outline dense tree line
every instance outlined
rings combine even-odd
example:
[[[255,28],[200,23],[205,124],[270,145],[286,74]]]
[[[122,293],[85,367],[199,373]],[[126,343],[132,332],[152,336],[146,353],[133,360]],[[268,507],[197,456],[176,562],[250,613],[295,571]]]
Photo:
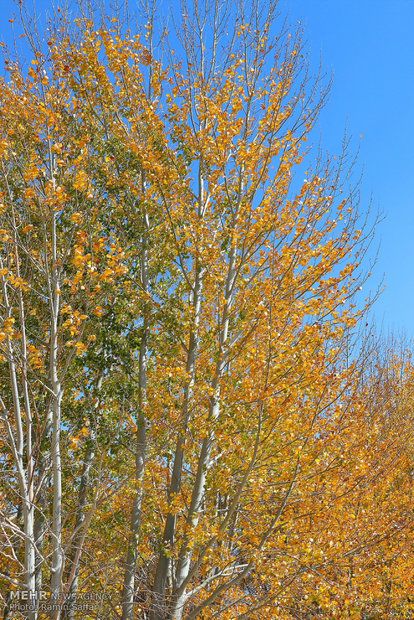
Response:
[[[154,5],[146,6],[140,23],[114,12],[107,16],[81,9],[76,19],[61,10],[40,37],[23,6],[21,15],[30,65],[6,52],[7,77],[0,82],[0,425],[1,429],[0,494],[1,528],[0,585],[5,618],[137,618],[156,620],[295,618],[411,618],[413,569],[412,504],[413,365],[407,351],[362,335],[370,300],[360,293],[369,271],[366,255],[373,234],[352,176],[352,157],[347,143],[339,156],[315,156],[308,145],[326,95],[323,77],[310,74],[300,32],[284,27],[273,5],[253,2],[237,9],[228,2],[199,2],[180,7],[166,32]],[[19,615],[13,606],[21,590],[34,595],[35,604]],[[93,610],[77,611],[87,592],[98,594]],[[51,611],[42,611],[44,591]]]

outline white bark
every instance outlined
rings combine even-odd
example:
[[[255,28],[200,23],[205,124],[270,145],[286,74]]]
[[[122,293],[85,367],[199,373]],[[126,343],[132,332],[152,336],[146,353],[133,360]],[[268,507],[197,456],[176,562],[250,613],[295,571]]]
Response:
[[[50,287],[49,291],[51,327],[50,332],[50,380],[52,395],[52,438],[51,455],[53,482],[52,528],[51,529],[53,554],[51,572],[51,603],[58,601],[61,588],[62,573],[64,566],[64,557],[62,545],[62,477],[60,439],[61,427],[61,409],[63,390],[59,376],[59,358],[58,324],[60,308],[60,275],[58,263],[57,244],[57,214],[53,212],[51,238],[52,250],[50,274]],[[50,155],[50,164],[53,182],[54,182],[54,155]],[[52,611],[50,617],[56,620],[60,618],[60,610]]]
[[[194,282],[191,293],[193,309],[193,325],[190,333],[186,367],[188,380],[184,388],[182,411],[182,417],[183,425],[178,437],[174,456],[172,476],[168,492],[168,497],[170,501],[181,489],[184,458],[184,448],[186,436],[191,414],[191,404],[195,379],[196,363],[199,340],[199,329],[204,275],[205,269],[198,259],[196,258]],[[164,620],[168,605],[166,601],[165,592],[167,580],[171,567],[171,561],[167,552],[172,549],[174,542],[177,518],[175,514],[168,513],[164,530],[162,543],[153,586],[153,597],[150,620]],[[209,198],[205,191],[201,160],[198,172],[198,218],[203,218]]]
[[[92,429],[90,439],[90,443],[85,457],[80,484],[78,505],[76,518],[75,529],[77,533],[74,537],[71,558],[71,573],[65,588],[67,591],[67,608],[62,615],[65,620],[73,620],[75,616],[75,605],[79,579],[80,562],[85,532],[82,532],[82,527],[85,523],[86,516],[85,511],[88,493],[91,485],[91,471],[95,456],[95,446],[96,434]],[[102,380],[102,376],[98,381],[98,391]],[[97,409],[100,401],[98,399],[96,407]]]
[[[216,369],[212,384],[213,394],[210,403],[208,422],[214,421],[220,414],[220,382],[226,363],[228,354],[227,347],[230,313],[233,297],[236,268],[236,245],[233,245],[230,253],[225,292],[224,305],[221,325],[222,327],[219,337],[219,358],[217,362]],[[190,506],[187,518],[187,522],[190,528],[196,527],[198,521],[201,507],[204,496],[211,451],[214,439],[213,433],[209,432],[203,441],[197,467],[196,477],[194,483]],[[176,588],[180,593],[174,598],[172,616],[173,620],[181,620],[187,591],[182,586],[189,573],[192,553],[189,549],[189,535],[187,534],[181,547],[178,560],[176,574]]]
[[[168,495],[170,499],[181,490],[185,439],[191,412],[191,403],[193,391],[199,335],[199,327],[201,308],[201,301],[204,271],[199,264],[196,269],[195,281],[193,291],[194,323],[190,336],[186,367],[187,374],[189,379],[184,389],[182,412],[183,426],[178,438],[175,451],[172,475]],[[176,526],[176,515],[168,513],[163,536],[163,547],[160,552],[153,588],[154,598],[151,613],[151,620],[164,620],[166,611],[165,589],[170,566],[170,557],[164,552],[173,546]]]
[[[21,397],[17,375],[15,352],[10,337],[7,337],[7,349],[9,370],[13,407],[15,433],[9,423],[7,406],[1,397],[0,402],[3,412],[3,418],[7,428],[10,445],[12,449],[19,482],[19,487],[23,510],[24,562],[25,588],[32,597],[35,593],[35,556],[34,533],[33,474],[32,451],[30,435],[32,431],[31,424],[30,407],[25,399],[25,405],[28,410],[26,419],[27,427],[25,432],[21,402]],[[3,302],[8,317],[12,317],[12,312],[5,278],[3,276],[2,280],[3,296]],[[27,620],[35,620],[36,612],[28,611]],[[28,398],[27,385],[24,391],[24,396]],[[25,347],[25,340],[22,336],[22,342]],[[24,457],[26,443],[26,460]],[[0,264],[3,269],[3,263],[1,259]],[[24,311],[21,304],[20,312]],[[26,380],[24,376],[23,380],[24,384]]]
[[[145,467],[146,443],[146,423],[147,381],[148,352],[150,331],[150,310],[147,305],[144,311],[143,333],[140,345],[139,362],[139,395],[137,425],[137,438],[135,460],[135,481],[136,493],[132,507],[130,532],[124,577],[122,600],[122,620],[133,620],[134,616],[133,605],[135,586],[135,574],[137,562],[139,541],[142,517],[141,510],[143,495],[143,490],[142,486]],[[148,214],[144,215],[144,232],[142,236],[141,273],[141,279],[144,292],[149,296],[148,251],[148,235],[149,223]]]

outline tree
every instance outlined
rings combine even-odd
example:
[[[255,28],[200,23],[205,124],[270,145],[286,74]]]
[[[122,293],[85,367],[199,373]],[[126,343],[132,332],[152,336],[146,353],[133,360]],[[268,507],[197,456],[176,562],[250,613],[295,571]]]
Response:
[[[6,432],[4,469],[13,473],[3,485],[5,582],[32,592],[50,591],[51,601],[67,595],[68,603],[50,611],[50,618],[76,618],[76,598],[92,588],[106,595],[97,613],[104,617],[165,619],[291,617],[308,617],[310,604],[329,613],[344,609],[324,586],[327,579],[344,586],[337,570],[344,558],[362,556],[380,540],[356,531],[352,540],[346,537],[348,503],[375,490],[379,478],[353,471],[352,454],[371,458],[373,442],[364,406],[370,400],[361,356],[350,357],[349,342],[362,314],[353,300],[365,277],[360,268],[371,234],[359,219],[356,187],[351,186],[348,146],[339,158],[310,157],[306,144],[326,95],[322,78],[309,76],[300,33],[274,32],[276,4],[254,4],[234,15],[230,3],[196,3],[183,9],[174,37],[159,36],[155,9],[148,7],[143,32],[133,33],[118,16],[95,21],[92,14],[80,16],[73,31],[63,17],[48,37],[46,52],[31,38],[35,56],[28,71],[9,60],[10,78],[1,82],[2,208],[2,425]]]

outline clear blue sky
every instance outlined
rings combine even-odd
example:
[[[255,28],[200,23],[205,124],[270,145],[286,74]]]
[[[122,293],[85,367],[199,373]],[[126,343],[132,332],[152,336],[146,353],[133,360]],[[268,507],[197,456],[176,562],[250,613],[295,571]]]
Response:
[[[330,99],[320,119],[320,129],[323,145],[332,152],[337,151],[345,126],[354,139],[355,147],[360,146],[360,163],[364,168],[362,207],[366,206],[372,193],[373,207],[381,210],[385,217],[377,230],[377,238],[381,245],[375,275],[378,281],[383,275],[386,288],[376,305],[374,313],[378,326],[414,339],[414,160],[414,0],[281,0],[279,6],[283,13],[289,12],[291,22],[302,21],[314,63],[318,63],[321,57],[324,69],[333,73],[333,84]]]
[[[367,284],[367,293],[383,276],[386,288],[376,305],[374,314],[378,325],[386,333],[391,330],[399,334],[405,333],[409,339],[414,339],[414,197],[413,186],[414,180],[414,0],[280,0],[279,7],[283,15],[288,15],[291,23],[302,22],[314,66],[322,59],[323,67],[334,79],[330,99],[320,119],[319,130],[323,146],[333,154],[339,153],[345,126],[354,139],[355,150],[360,147],[360,164],[365,170],[362,188],[362,208],[366,208],[372,193],[374,210],[379,208],[386,218],[377,228],[377,241],[381,244],[379,257],[371,284]],[[0,0],[0,39],[10,41],[10,25],[7,20],[15,9],[14,0]],[[36,6],[40,16],[50,4],[45,0],[36,0]]]

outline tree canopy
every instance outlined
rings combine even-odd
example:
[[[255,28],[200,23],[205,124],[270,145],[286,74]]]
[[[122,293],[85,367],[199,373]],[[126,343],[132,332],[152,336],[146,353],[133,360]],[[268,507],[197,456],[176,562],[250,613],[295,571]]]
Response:
[[[139,23],[119,12],[81,10],[75,19],[62,9],[39,37],[22,7],[22,23],[30,51],[30,65],[6,52],[7,77],[0,81],[0,328],[1,526],[0,579],[4,618],[109,618],[163,620],[341,617],[411,617],[412,555],[412,365],[409,353],[362,336],[369,300],[360,292],[370,268],[365,256],[372,236],[364,205],[360,209],[349,144],[335,157],[310,149],[314,127],[328,90],[324,76],[310,74],[300,31],[291,31],[276,13],[276,4],[251,2],[236,9],[228,2],[197,1],[177,11],[166,32],[154,4],[145,5]],[[14,607],[19,591],[29,592],[34,605]],[[89,610],[77,607],[90,593],[97,595]]]

